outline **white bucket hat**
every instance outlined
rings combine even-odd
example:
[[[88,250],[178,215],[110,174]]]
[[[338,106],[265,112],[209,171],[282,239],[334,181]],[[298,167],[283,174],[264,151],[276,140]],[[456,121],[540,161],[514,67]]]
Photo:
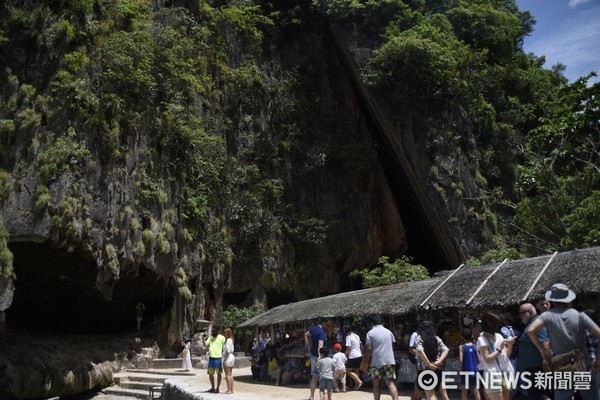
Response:
[[[576,294],[565,285],[566,284],[558,283],[551,286],[550,291],[545,292],[545,299],[552,302],[563,303],[570,303],[576,298]]]

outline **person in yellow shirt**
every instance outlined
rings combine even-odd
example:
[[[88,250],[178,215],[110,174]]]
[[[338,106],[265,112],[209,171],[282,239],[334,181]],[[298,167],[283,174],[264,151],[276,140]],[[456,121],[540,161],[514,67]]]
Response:
[[[277,387],[280,383],[280,381],[283,371],[282,366],[281,366],[275,349],[272,349],[269,357],[268,364],[268,373],[270,377],[276,381]]]
[[[222,377],[222,370],[223,372],[222,363],[223,347],[226,341],[225,336],[219,334],[219,326],[213,325],[210,337],[204,337],[204,344],[209,350],[208,374],[211,385],[211,389],[206,391],[210,393],[219,393],[219,389]],[[215,373],[217,373],[217,383],[215,388]]]

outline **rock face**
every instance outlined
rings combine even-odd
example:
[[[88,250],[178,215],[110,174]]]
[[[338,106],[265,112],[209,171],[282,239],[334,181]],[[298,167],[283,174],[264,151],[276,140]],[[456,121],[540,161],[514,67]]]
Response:
[[[8,331],[4,340],[0,340],[0,395],[5,399],[47,398],[57,396],[68,396],[108,386],[112,381],[114,373],[125,368],[144,368],[156,355],[157,348],[147,341],[136,343],[133,338],[109,336],[50,335],[41,333],[34,335]],[[149,346],[146,351],[142,351],[142,346]]]
[[[449,225],[433,223],[436,213],[447,208],[431,186],[421,190],[424,207],[412,193],[426,180],[429,161],[415,131],[400,140],[400,150],[410,155],[409,168],[414,168],[412,186],[398,176],[407,173],[383,151],[376,122],[348,64],[360,62],[359,49],[342,40],[354,60],[344,57],[326,29],[307,9],[301,9],[302,29],[289,22],[281,32],[270,32],[263,51],[254,50],[235,29],[225,50],[229,64],[226,74],[209,61],[211,74],[201,95],[191,92],[198,80],[186,81],[172,98],[190,97],[187,103],[162,109],[165,100],[153,92],[134,92],[135,67],[121,89],[126,94],[116,102],[113,87],[103,83],[116,75],[109,62],[144,68],[143,62],[134,59],[135,45],[111,59],[113,41],[123,46],[141,37],[159,47],[166,31],[159,29],[165,25],[173,30],[189,25],[191,30],[222,25],[206,20],[217,12],[195,9],[196,15],[174,8],[142,10],[151,22],[145,32],[133,31],[147,22],[112,16],[114,10],[100,1],[89,18],[114,26],[115,32],[99,33],[86,24],[87,34],[73,39],[44,26],[37,41],[24,35],[28,28],[17,24],[3,32],[7,39],[1,46],[0,90],[7,104],[0,111],[3,139],[0,165],[5,192],[0,198],[1,230],[5,231],[12,260],[6,264],[16,273],[14,299],[9,278],[0,283],[2,308],[7,308],[7,321],[26,329],[43,327],[51,332],[114,333],[135,330],[135,303],[145,302],[144,326],[162,346],[177,342],[182,334],[193,333],[196,319],[218,320],[224,303],[271,305],[350,289],[348,272],[376,263],[380,256],[416,255],[438,268],[454,267],[466,230],[450,241]],[[39,370],[61,370],[54,379],[50,373],[34,376],[35,385],[29,385],[12,361],[3,361],[9,387],[45,388],[43,392],[25,392],[22,398],[68,394],[106,383],[115,365],[98,357],[73,368],[47,364]],[[194,145],[183,141],[185,130],[170,113],[187,107],[198,112],[197,119],[208,120],[202,133],[222,144],[228,156],[213,177],[210,157],[202,170],[173,167]],[[198,209],[204,200],[206,212],[194,220],[189,212],[190,203]],[[76,67],[85,58],[97,57],[98,66]],[[181,149],[174,140],[162,136],[171,131],[181,134]],[[220,189],[218,198],[210,189],[194,197],[189,194],[204,187]],[[133,102],[125,118],[114,118],[129,102]],[[87,117],[90,109],[98,110],[100,122]],[[250,69],[242,55],[257,62]],[[95,34],[105,44],[96,50]],[[249,83],[241,80],[245,73],[252,76]],[[165,74],[154,77],[158,87]]]

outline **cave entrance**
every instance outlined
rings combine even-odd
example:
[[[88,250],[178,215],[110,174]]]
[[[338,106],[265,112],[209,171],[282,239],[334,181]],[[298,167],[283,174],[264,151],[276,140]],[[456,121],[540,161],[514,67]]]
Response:
[[[13,256],[13,264],[17,278],[14,282],[15,290],[12,305],[7,311],[7,321],[10,327],[30,331],[41,331],[50,333],[95,334],[103,334],[136,333],[136,320],[135,307],[138,301],[142,301],[146,308],[142,325],[144,335],[151,334],[155,317],[168,311],[172,305],[172,297],[166,293],[163,281],[157,274],[144,267],[134,268],[128,273],[121,271],[121,277],[114,283],[112,298],[108,300],[104,299],[101,292],[95,286],[97,269],[94,261],[75,251],[69,252],[64,249],[53,248],[49,243],[19,242],[8,244]]]

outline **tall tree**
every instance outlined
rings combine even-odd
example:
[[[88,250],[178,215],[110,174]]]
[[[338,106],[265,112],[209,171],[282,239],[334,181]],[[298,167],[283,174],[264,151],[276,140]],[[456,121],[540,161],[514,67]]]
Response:
[[[535,253],[600,245],[600,236],[598,232],[600,219],[600,83],[587,85],[592,74],[560,88],[556,97],[545,103],[547,112],[541,119],[541,124],[525,138],[524,150],[525,162],[519,168],[518,185],[522,198],[517,207],[516,220],[525,244]]]

